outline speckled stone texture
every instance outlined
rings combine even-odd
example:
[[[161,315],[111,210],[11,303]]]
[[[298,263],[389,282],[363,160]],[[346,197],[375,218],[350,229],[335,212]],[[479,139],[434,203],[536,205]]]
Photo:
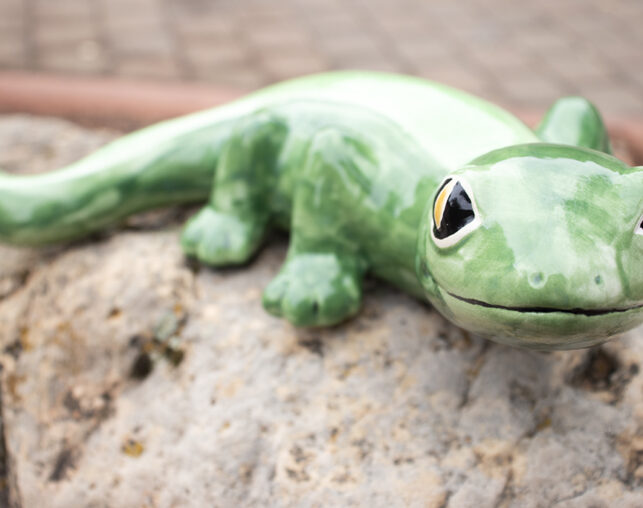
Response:
[[[449,324],[429,307],[379,283],[368,281],[363,312],[353,321],[329,330],[302,331],[266,314],[260,305],[261,290],[276,272],[285,252],[283,240],[268,248],[246,269],[213,271],[185,263],[178,246],[179,212],[141,217],[120,230],[74,246],[40,251],[0,248],[0,338],[2,349],[2,390],[7,494],[14,506],[83,507],[319,506],[538,507],[643,507],[643,331],[639,329],[598,349],[547,354],[503,347],[469,335]],[[49,168],[79,156],[114,136],[110,133],[86,131],[55,120],[0,117],[0,165],[13,171]]]

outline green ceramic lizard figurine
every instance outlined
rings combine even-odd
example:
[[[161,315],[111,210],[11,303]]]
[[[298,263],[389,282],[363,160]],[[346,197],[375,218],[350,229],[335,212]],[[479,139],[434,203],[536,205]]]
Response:
[[[289,251],[283,267],[263,293],[265,309],[299,326],[333,325],[359,312],[363,278],[369,272],[431,303],[450,320],[464,328],[505,343],[544,349],[568,349],[593,345],[643,322],[643,167],[631,168],[609,154],[609,140],[598,112],[581,97],[558,100],[535,133],[505,111],[462,92],[412,77],[356,72],[312,76],[273,86],[225,106],[156,125],[124,137],[61,171],[35,176],[0,175],[0,241],[18,245],[40,245],[78,238],[145,209],[206,199],[208,203],[184,228],[181,243],[186,254],[214,267],[247,263],[274,227],[292,230]]]

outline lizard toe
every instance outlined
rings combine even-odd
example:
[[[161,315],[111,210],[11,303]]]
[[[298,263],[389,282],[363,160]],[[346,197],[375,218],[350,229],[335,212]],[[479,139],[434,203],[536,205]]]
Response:
[[[249,221],[243,220],[235,216],[221,213],[210,207],[205,207],[187,223],[182,235],[181,244],[184,251],[187,255],[197,257],[201,262],[213,266],[223,266],[243,264],[249,260],[256,251],[260,244],[263,237],[263,228]]]
[[[361,303],[361,287],[354,273],[344,270],[334,255],[324,254],[308,254],[294,257],[285,264],[281,271],[266,288],[263,295],[263,304],[266,310],[274,315],[285,318],[296,326],[324,326],[336,324],[357,313]]]

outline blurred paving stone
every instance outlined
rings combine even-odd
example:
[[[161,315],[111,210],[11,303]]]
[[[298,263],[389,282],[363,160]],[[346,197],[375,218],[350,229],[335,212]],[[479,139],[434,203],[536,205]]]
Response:
[[[23,0],[22,4],[26,4],[29,6],[31,13],[35,19],[42,22],[46,21],[51,23],[70,20],[75,20],[81,23],[84,22],[91,13],[91,2],[85,2],[74,0],[57,0],[54,2],[47,0]]]
[[[350,12],[332,11],[319,13],[306,11],[301,13],[306,21],[306,25],[310,27],[317,35],[318,39],[331,38],[335,36],[346,36],[353,35],[359,37],[363,29],[363,23],[359,20],[352,16]]]
[[[382,54],[381,42],[376,39],[373,35],[367,34],[360,34],[349,33],[341,35],[334,34],[319,40],[320,47],[323,51],[331,55],[333,58],[340,59],[347,57],[352,57],[356,58],[363,57],[367,58],[373,55],[377,55]]]
[[[163,32],[152,24],[144,27],[138,26],[130,31],[122,34],[119,38],[115,38],[113,44],[113,51],[125,58],[131,55],[136,55],[153,57],[164,55],[171,55],[172,49],[171,43],[163,34]]]
[[[221,37],[231,37],[236,33],[237,29],[236,24],[229,19],[225,19],[208,17],[205,18],[197,16],[192,15],[185,19],[181,18],[181,21],[176,28],[182,37],[188,40],[216,40]],[[176,13],[173,9],[172,14]],[[177,15],[181,16],[180,11]]]
[[[233,65],[247,63],[250,61],[250,56],[247,51],[232,38],[224,39],[223,38],[215,41],[204,41],[192,42],[184,45],[184,54],[188,62],[197,69],[215,66],[220,66]]]
[[[599,79],[614,80],[614,72],[613,67],[609,60],[604,59],[592,52],[577,51],[571,50],[563,52],[558,52],[555,59],[549,58],[544,60],[546,66],[550,68],[559,76],[571,83],[584,83]]]
[[[541,107],[554,95],[577,93],[590,81],[601,81],[600,109],[607,114],[621,114],[628,100],[632,116],[643,110],[643,67],[639,66],[643,37],[643,3],[638,0],[605,1],[601,0],[545,0],[529,3],[506,0],[421,1],[311,0],[285,0],[279,4],[257,0],[207,2],[203,0],[5,0],[0,3],[0,68],[25,68],[85,73],[89,72],[168,79],[195,79],[221,86],[259,87],[270,82],[320,70],[349,68],[383,70],[426,75],[431,65],[442,69],[435,74],[450,75],[452,85],[472,91],[487,90],[487,96],[518,106]],[[91,41],[101,62],[79,60],[71,42]],[[314,54],[310,57],[281,55],[304,48]],[[132,56],[156,59],[149,63],[132,63]],[[470,73],[480,76],[484,86],[468,81]],[[220,72],[223,57],[228,71]]]
[[[118,58],[116,65],[118,72],[124,76],[135,78],[142,78],[168,80],[176,76],[179,72],[176,61],[172,58],[161,55],[132,54],[125,57]]]
[[[260,52],[275,50],[286,52],[303,48],[310,47],[311,43],[310,35],[304,31],[290,28],[287,24],[280,26],[278,25],[260,30],[245,29],[246,38],[251,44],[255,45]]]
[[[304,506],[435,507],[637,507],[643,505],[643,334],[640,328],[598,349],[547,354],[502,347],[456,329],[428,307],[387,286],[368,281],[363,312],[351,322],[330,329],[301,331],[266,314],[260,306],[261,290],[277,271],[285,253],[284,244],[269,246],[250,267],[232,270],[195,269],[184,262],[178,243],[179,222],[169,219],[62,248],[42,250],[0,249],[0,332],[3,406],[11,495],[24,506]],[[0,118],[0,165],[12,172],[39,171],[67,163],[110,139],[114,134],[83,130],[61,121],[15,116]]]
[[[19,37],[23,28],[23,19],[21,11],[16,12],[0,7],[0,29],[7,38],[12,37]]]
[[[456,60],[457,49],[439,44],[430,41],[415,39],[417,40],[396,41],[395,50],[403,59],[411,65],[417,74],[418,69],[423,69],[437,62],[442,65],[446,65],[453,66],[454,59]]]
[[[215,65],[207,66],[200,66],[194,70],[195,75],[197,78],[209,81],[215,81],[221,85],[219,86],[236,88],[242,90],[254,90],[270,83],[265,72],[250,63],[243,63],[241,64],[227,64],[219,66]]]
[[[453,86],[456,86],[470,93],[483,97],[488,98],[493,89],[493,84],[488,77],[484,75],[484,72],[476,71],[474,65],[462,65],[458,68],[451,65],[445,65],[439,62],[430,62],[426,68],[420,68],[416,71],[421,77]]]
[[[295,51],[291,53],[287,52],[266,59],[263,63],[263,67],[269,76],[273,76],[278,80],[283,80],[303,75],[322,72],[330,69],[325,59],[319,57],[313,52],[308,53],[299,51]]]
[[[83,44],[74,44],[66,47],[56,48],[40,49],[37,54],[41,67],[49,71],[73,73],[81,73],[94,74],[101,73],[106,67],[105,61],[101,57],[100,53],[93,53],[88,55],[84,52],[84,48]]]
[[[638,86],[624,86],[614,90],[612,86],[595,89],[592,89],[591,82],[586,85],[581,85],[580,92],[591,100],[598,104],[609,103],[611,111],[622,116],[632,116],[640,118],[643,117],[643,103],[639,100],[641,96],[641,88]]]
[[[503,96],[507,97],[511,104],[516,104],[526,107],[530,105],[537,106],[542,109],[546,108],[552,104],[556,99],[572,91],[566,92],[564,86],[557,82],[548,79],[540,73],[538,69],[534,67],[532,71],[528,73],[523,72],[509,73],[500,80],[499,87],[503,92]]]
[[[63,23],[38,23],[33,36],[35,44],[40,47],[48,48],[75,43],[95,37],[96,32],[88,17],[84,23],[72,22],[67,21]]]
[[[361,59],[357,60],[349,57],[344,59],[339,59],[336,64],[337,69],[352,70],[364,70],[395,73],[403,73],[406,68],[403,64],[393,59],[389,59],[385,57],[376,57],[368,59]]]
[[[22,40],[18,37],[7,31],[2,31],[0,28],[0,66],[15,68],[21,68],[25,62],[25,46]],[[16,33],[18,30],[12,32]]]

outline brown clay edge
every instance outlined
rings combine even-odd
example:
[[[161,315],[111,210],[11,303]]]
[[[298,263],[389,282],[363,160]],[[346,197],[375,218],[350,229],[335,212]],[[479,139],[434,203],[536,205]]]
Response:
[[[208,85],[181,83],[162,83],[108,78],[74,77],[16,71],[0,71],[0,113],[24,113],[55,116],[71,119],[84,124],[116,127],[129,129],[219,105],[243,96],[247,91],[229,88],[221,88]],[[607,122],[612,136],[626,144],[629,157],[636,164],[643,164],[643,119],[627,118],[610,118]],[[517,116],[530,126],[536,125],[543,113],[534,111],[516,110],[510,107]]]
[[[242,96],[244,91],[195,84],[173,83],[159,83],[103,78],[73,77],[12,71],[0,72],[0,113],[23,113],[61,117],[75,120],[85,124],[119,127],[138,127],[181,115],[219,105]]]

